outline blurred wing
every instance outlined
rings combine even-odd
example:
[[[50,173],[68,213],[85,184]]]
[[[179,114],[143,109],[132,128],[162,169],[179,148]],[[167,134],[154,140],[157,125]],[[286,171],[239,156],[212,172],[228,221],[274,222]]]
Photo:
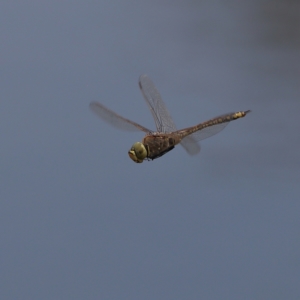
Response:
[[[229,123],[230,122],[225,122],[227,123],[222,123],[207,127],[192,134],[189,136],[191,137],[196,141],[200,141],[210,137],[218,133],[224,129]],[[183,140],[185,140],[184,138]]]
[[[121,116],[110,110],[103,105],[97,102],[93,102],[91,103],[90,104],[90,109],[100,117],[100,118],[116,128],[123,130],[130,131],[143,131],[147,133],[152,131],[136,123]]]
[[[183,138],[181,142],[180,143],[187,152],[188,154],[193,155],[198,154],[201,150],[200,146],[197,142],[210,137],[218,133],[222,130],[227,126],[229,122],[225,123],[223,123],[214,125],[210,127],[207,127],[192,134]]]
[[[153,82],[151,80],[147,75],[141,75],[139,79],[139,86],[149,108],[151,112],[155,122],[156,126],[158,132],[171,132],[176,131],[176,127],[169,113],[166,108],[161,96],[155,87]]]
[[[180,143],[180,144],[186,151],[189,155],[195,155],[199,153],[201,149],[200,146],[195,139],[194,139],[192,135],[185,137]]]
[[[191,137],[193,140],[198,141],[208,138],[218,133],[224,129],[230,122],[246,116],[246,115],[252,111],[248,110],[247,111],[243,111],[232,113],[225,114],[214,118],[210,120],[203,123],[198,124],[198,125],[181,130],[177,131],[182,134],[183,134],[183,136]],[[189,135],[189,132],[193,132],[194,130],[198,130],[193,133]]]

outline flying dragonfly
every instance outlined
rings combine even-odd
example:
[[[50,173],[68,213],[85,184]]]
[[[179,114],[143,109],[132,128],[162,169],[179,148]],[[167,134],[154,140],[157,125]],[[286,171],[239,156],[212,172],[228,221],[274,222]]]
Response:
[[[156,131],[152,131],[137,123],[121,116],[97,102],[90,103],[91,110],[99,116],[103,120],[115,127],[122,130],[133,131],[144,131],[146,134],[142,141],[134,143],[128,153],[130,158],[137,163],[141,163],[145,160],[153,160],[162,156],[172,150],[176,145],[180,144],[186,151],[189,155],[194,155],[200,152],[200,146],[198,142],[214,135],[222,130],[232,121],[243,117],[250,112],[250,110],[224,114],[194,126],[178,130],[177,129],[162,99],[160,94],[151,80],[147,75],[141,75],[139,79],[139,86],[154,119],[156,126]]]

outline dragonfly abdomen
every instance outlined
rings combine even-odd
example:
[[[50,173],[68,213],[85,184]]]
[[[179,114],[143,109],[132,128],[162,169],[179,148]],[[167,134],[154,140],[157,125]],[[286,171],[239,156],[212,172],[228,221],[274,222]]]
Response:
[[[250,110],[246,111],[242,111],[228,114],[217,117],[205,122],[200,124],[196,126],[195,131],[201,130],[201,129],[219,124],[229,122],[243,117],[247,115],[246,114],[250,112]]]
[[[232,113],[230,113],[216,117],[207,121],[191,127],[180,130],[178,132],[182,137],[183,138],[194,133],[198,131],[201,131],[205,129],[206,133],[208,133],[207,130],[211,131],[210,132],[206,137],[204,133],[200,138],[196,138],[196,140],[200,140],[204,138],[206,138],[214,134],[215,134],[224,128],[229,122],[243,117],[248,113],[251,111],[249,110],[247,111],[243,111]]]

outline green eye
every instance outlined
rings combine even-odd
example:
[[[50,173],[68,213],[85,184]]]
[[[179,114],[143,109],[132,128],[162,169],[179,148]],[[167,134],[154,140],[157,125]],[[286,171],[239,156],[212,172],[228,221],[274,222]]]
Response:
[[[147,155],[147,151],[145,147],[142,143],[138,142],[137,142],[134,144],[133,145],[128,153],[131,159],[137,163],[142,163],[144,159],[145,159]]]

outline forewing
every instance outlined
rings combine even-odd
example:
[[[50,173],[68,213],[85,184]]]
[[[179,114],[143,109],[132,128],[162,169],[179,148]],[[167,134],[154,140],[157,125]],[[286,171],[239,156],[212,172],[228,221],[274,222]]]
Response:
[[[90,104],[90,109],[95,113],[103,120],[116,128],[123,130],[130,131],[137,131],[141,130],[147,133],[152,131],[138,124],[119,115],[111,110],[107,108],[103,105],[97,102],[93,102],[91,103]]]
[[[159,93],[150,78],[146,75],[141,75],[139,79],[139,86],[149,108],[151,112],[155,122],[156,126],[158,132],[171,132],[176,131],[176,127]]]

